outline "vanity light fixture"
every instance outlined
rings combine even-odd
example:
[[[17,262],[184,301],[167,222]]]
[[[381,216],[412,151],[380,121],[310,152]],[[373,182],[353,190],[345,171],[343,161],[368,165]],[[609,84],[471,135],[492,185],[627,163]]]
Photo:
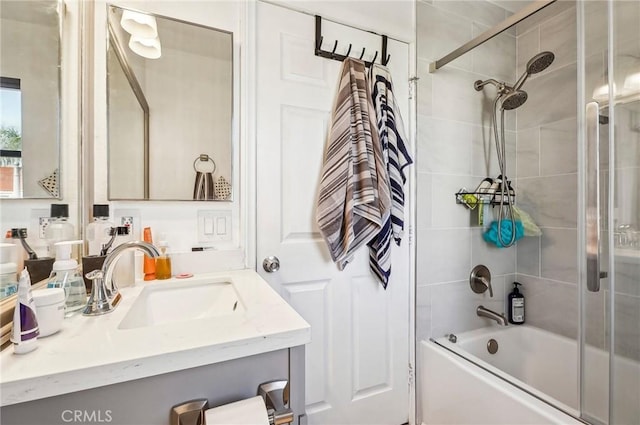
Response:
[[[145,58],[151,59],[155,59],[160,58],[161,54],[161,46],[159,38],[157,36],[154,38],[146,38],[134,35],[131,35],[128,46],[135,53]]]
[[[158,36],[157,25],[155,17],[142,13],[129,10],[124,10],[121,19],[120,23],[123,29],[133,36],[135,36],[152,39],[156,38]]]

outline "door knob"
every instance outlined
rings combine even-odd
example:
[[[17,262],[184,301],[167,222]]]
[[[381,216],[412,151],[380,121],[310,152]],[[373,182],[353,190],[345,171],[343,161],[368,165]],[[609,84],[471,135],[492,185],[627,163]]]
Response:
[[[280,263],[278,258],[274,256],[269,256],[263,260],[263,267],[266,272],[271,273],[278,271],[280,267]]]

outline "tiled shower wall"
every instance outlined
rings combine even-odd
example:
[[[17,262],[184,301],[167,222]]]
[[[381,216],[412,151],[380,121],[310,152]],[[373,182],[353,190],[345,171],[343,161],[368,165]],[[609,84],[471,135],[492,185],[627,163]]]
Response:
[[[517,66],[519,74],[525,71],[527,60],[541,51],[552,51],[556,58],[547,70],[531,76],[523,88],[530,94],[527,102],[517,110],[517,162],[516,187],[519,207],[527,211],[542,230],[542,236],[524,238],[517,243],[517,280],[523,284],[523,292],[526,298],[526,319],[529,324],[575,339],[578,333],[578,272],[577,268],[578,160],[576,108],[577,102],[577,46],[575,2],[561,1],[517,25]]]
[[[417,225],[417,339],[422,340],[486,326],[491,322],[476,315],[475,308],[480,305],[502,312],[504,308],[505,283],[512,283],[516,261],[516,250],[491,247],[482,240],[482,228],[475,226],[477,213],[456,204],[454,194],[462,187],[472,190],[487,176],[496,177],[499,173],[490,131],[490,115],[495,92],[489,87],[482,92],[475,91],[473,85],[475,80],[491,78],[514,82],[516,75],[516,30],[505,33],[431,74],[427,71],[429,63],[443,56],[507,17],[510,12],[489,2],[473,1],[442,1],[417,2],[418,110],[418,134],[417,165],[418,176]],[[470,290],[468,278],[472,266],[483,264],[490,268],[495,297],[490,298],[488,292],[479,296]],[[508,160],[515,174],[515,145],[516,135],[515,114],[508,114],[507,132]]]

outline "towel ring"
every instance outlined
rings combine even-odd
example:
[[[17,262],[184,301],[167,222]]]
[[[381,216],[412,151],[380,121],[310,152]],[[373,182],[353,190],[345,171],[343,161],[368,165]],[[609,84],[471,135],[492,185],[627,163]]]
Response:
[[[201,154],[194,160],[193,167],[196,172],[207,172],[213,174],[216,170],[217,167],[216,164],[210,156],[206,154]],[[207,171],[198,169],[199,162],[202,163],[209,163],[209,161],[212,165],[212,169],[211,171]]]

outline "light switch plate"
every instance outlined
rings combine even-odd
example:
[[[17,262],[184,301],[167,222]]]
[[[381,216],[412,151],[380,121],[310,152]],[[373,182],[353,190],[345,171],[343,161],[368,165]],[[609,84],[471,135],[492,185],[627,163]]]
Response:
[[[231,211],[221,210],[198,210],[198,242],[211,242],[228,241],[232,240]]]

